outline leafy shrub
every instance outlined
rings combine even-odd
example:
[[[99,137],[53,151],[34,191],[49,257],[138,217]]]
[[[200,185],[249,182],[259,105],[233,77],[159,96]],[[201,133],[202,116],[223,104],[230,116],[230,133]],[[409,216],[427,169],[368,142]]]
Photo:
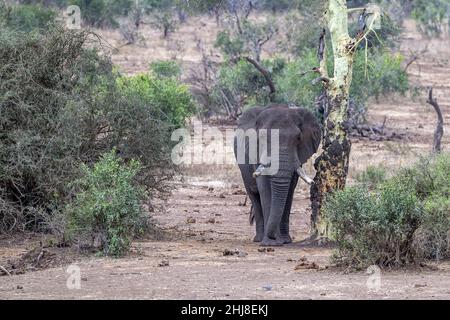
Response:
[[[326,203],[324,210],[326,216],[332,228],[331,235],[337,244],[337,250],[334,257],[339,263],[359,268],[375,264],[383,267],[404,264],[414,262],[413,243],[413,236],[418,227],[420,214],[419,203],[414,193],[403,186],[389,183],[372,193],[363,187],[352,187],[334,194]]]
[[[386,50],[373,48],[369,53],[367,61],[363,50],[359,50],[354,61],[354,68],[352,84],[350,94],[353,98],[364,104],[369,98],[373,97],[377,99],[381,96],[384,96],[393,93],[405,94],[409,88],[408,76],[401,65],[404,58],[400,53],[393,54]]]
[[[50,25],[54,24],[57,16],[57,13],[51,9],[45,8],[40,5],[27,5],[7,6],[3,3],[0,3],[0,27],[3,23],[6,27],[26,32],[32,31],[36,29],[42,29],[46,28]]]
[[[225,30],[218,33],[214,46],[215,48],[219,48],[226,58],[233,60],[239,57],[244,50],[244,44],[243,40],[237,37],[232,37],[229,31]]]
[[[336,241],[337,247],[334,258],[341,264],[360,268],[375,264],[383,267],[392,266],[400,266],[410,263],[416,263],[426,259],[444,257],[449,254],[450,210],[449,204],[450,186],[450,154],[443,154],[438,156],[421,160],[413,167],[401,170],[397,175],[380,183],[371,190],[363,185],[357,185],[335,193],[328,198],[323,209],[324,217],[328,221],[331,237]]]
[[[405,94],[409,88],[408,76],[401,66],[403,58],[400,54],[394,54],[382,49],[373,48],[368,50],[368,54],[367,61],[363,50],[359,50],[355,56],[354,61],[352,84],[350,90],[350,96],[356,103],[356,112],[362,109],[369,99],[393,93]],[[276,77],[276,84],[279,91],[279,100],[303,106],[312,110],[315,110],[314,102],[316,97],[320,95],[322,87],[311,83],[318,75],[308,71],[317,66],[317,59],[315,50],[306,50],[299,58],[292,62],[287,64],[282,73]],[[327,61],[329,72],[333,72],[332,56],[328,55],[328,61]]]
[[[0,232],[16,229],[42,230],[41,222],[61,209],[73,193],[69,184],[80,176],[80,163],[93,164],[101,155],[116,147],[124,160],[137,159],[141,164],[141,170],[137,178],[138,182],[147,188],[153,197],[169,191],[166,181],[171,178],[174,171],[170,158],[172,144],[170,137],[172,125],[162,116],[159,108],[149,103],[146,94],[138,92],[128,96],[118,84],[119,75],[113,72],[109,58],[93,49],[85,49],[88,41],[93,48],[95,43],[89,32],[69,30],[56,27],[42,34],[21,32],[4,29],[0,34],[0,109],[2,113],[0,121]],[[167,88],[159,88],[158,101],[171,101],[176,88],[172,85]]]
[[[162,61],[156,61],[151,63],[150,65],[150,69],[154,75],[158,78],[173,78],[178,79],[181,75],[181,69],[178,63],[174,61],[166,61],[160,60]]]
[[[450,25],[450,3],[444,1],[436,0],[414,0],[414,8],[412,12],[412,16],[418,23],[418,28],[421,32],[430,37],[434,36],[438,36],[443,33],[445,24]]]
[[[314,50],[308,50],[300,57],[292,62],[288,63],[279,76],[275,77],[275,81],[279,92],[280,99],[284,100],[285,102],[290,103],[310,109],[311,111],[315,111],[314,102],[315,98],[321,93],[322,89],[320,85],[313,85],[311,82],[318,76],[308,71],[317,66],[317,57]],[[331,66],[331,59],[328,64]]]
[[[160,11],[158,10],[153,13],[153,16],[152,25],[157,28],[161,30],[163,34],[162,35],[165,40],[168,37],[170,33],[174,32],[177,28],[177,22],[174,17],[171,11]]]
[[[371,189],[375,187],[381,183],[386,180],[386,171],[384,167],[380,166],[368,166],[364,171],[360,173],[356,176],[356,180],[361,184]]]
[[[74,187],[78,190],[75,198],[67,209],[69,220],[68,234],[70,238],[81,240],[95,237],[100,240],[100,244],[104,254],[118,256],[124,254],[129,248],[131,240],[143,219],[143,214],[140,203],[144,195],[142,188],[135,185],[133,180],[140,170],[140,164],[132,159],[129,164],[125,164],[116,154],[116,149],[102,156],[92,169],[85,165],[82,166],[83,176],[74,182]]]
[[[141,74],[135,76],[119,78],[119,84],[125,95],[129,97],[137,95],[143,99],[149,105],[160,111],[159,116],[162,121],[166,121],[177,127],[183,126],[187,117],[191,116],[196,110],[194,102],[187,86],[180,83],[175,78],[158,78],[150,74]]]
[[[449,255],[450,251],[450,200],[449,196],[437,195],[433,195],[424,202],[424,217],[423,226],[419,228],[415,243],[418,252],[421,256],[438,260]]]
[[[259,104],[263,105],[269,102],[270,92],[268,88],[267,82],[259,71],[252,65],[243,59],[239,59],[236,63],[225,64],[219,68],[217,75],[217,79],[212,89],[212,106],[219,106],[219,110],[213,110],[220,114],[226,114],[235,117],[241,112],[244,107]],[[285,65],[285,60],[278,58],[271,60],[265,60],[260,63],[273,75],[278,75],[283,69]]]

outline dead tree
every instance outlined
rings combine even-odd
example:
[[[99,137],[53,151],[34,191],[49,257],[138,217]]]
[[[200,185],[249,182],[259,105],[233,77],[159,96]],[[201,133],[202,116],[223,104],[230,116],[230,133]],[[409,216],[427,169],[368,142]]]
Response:
[[[433,145],[433,153],[440,153],[441,149],[441,142],[444,130],[443,128],[444,124],[443,116],[440,108],[438,104],[437,99],[433,98],[433,88],[430,88],[428,98],[426,102],[431,105],[434,109],[437,115],[437,121],[436,128],[434,132]]]

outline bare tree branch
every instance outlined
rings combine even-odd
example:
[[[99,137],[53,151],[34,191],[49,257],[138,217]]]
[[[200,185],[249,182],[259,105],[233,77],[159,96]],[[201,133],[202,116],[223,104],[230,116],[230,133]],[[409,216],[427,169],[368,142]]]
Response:
[[[319,43],[318,47],[317,56],[319,63],[319,67],[312,70],[317,72],[321,75],[320,80],[321,80],[327,83],[330,82],[329,75],[328,75],[326,51],[326,40],[325,38],[326,34],[326,30],[327,29],[323,28],[319,38]],[[316,80],[312,83],[317,83]]]
[[[244,57],[244,59],[253,65],[264,77],[269,87],[270,91],[270,100],[273,101],[276,90],[270,72],[267,70],[255,60],[249,57]]]
[[[443,134],[443,128],[444,122],[442,113],[440,108],[436,99],[433,98],[433,88],[429,88],[429,94],[428,98],[426,102],[431,105],[432,105],[434,109],[437,114],[437,121],[436,128],[434,133],[433,146],[433,153],[439,153],[441,150],[441,141]]]
[[[428,43],[425,48],[423,50],[419,51],[415,51],[411,52],[411,56],[409,60],[406,64],[404,68],[405,73],[409,67],[415,62],[428,52]]]

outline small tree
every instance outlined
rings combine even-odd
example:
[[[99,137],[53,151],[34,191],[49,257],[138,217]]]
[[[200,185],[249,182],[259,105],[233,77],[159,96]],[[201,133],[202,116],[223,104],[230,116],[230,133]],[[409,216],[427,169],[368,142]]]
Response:
[[[153,14],[154,19],[152,23],[152,25],[161,30],[163,34],[162,35],[164,39],[168,38],[169,34],[175,31],[177,27],[177,22],[172,12],[170,11],[158,11]]]

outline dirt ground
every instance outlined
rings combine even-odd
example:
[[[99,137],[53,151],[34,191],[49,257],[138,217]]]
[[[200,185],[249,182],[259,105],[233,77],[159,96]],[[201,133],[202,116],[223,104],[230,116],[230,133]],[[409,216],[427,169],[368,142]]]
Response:
[[[173,194],[167,203],[159,203],[158,208],[153,214],[160,228],[171,231],[172,236],[163,236],[161,240],[145,240],[134,242],[132,251],[128,256],[118,259],[75,254],[39,271],[0,277],[0,299],[243,299],[450,299],[450,261],[431,263],[425,267],[398,271],[381,271],[379,286],[374,286],[373,277],[366,272],[346,273],[333,267],[330,263],[331,248],[312,246],[301,242],[309,233],[309,191],[305,183],[299,183],[294,200],[291,227],[294,243],[267,252],[251,241],[255,228],[248,223],[249,204],[244,205],[245,196],[237,167],[231,165],[221,166],[210,165],[206,167],[193,166],[185,169],[185,177],[173,182]],[[405,139],[389,141],[372,141],[366,138],[353,138],[349,183],[352,183],[355,173],[370,165],[381,163],[395,171],[399,167],[409,164],[430,151],[436,115],[426,103],[423,94],[415,98],[407,97],[392,97],[370,105],[370,123],[382,123],[387,116],[386,126],[406,135]],[[429,53],[408,69],[413,85],[424,87],[432,85],[445,117],[445,132],[450,132],[450,48],[448,39],[425,41],[415,30],[411,22],[406,22],[407,32],[400,47],[407,58],[411,50],[419,50],[428,44]],[[151,60],[164,57],[164,43],[163,48],[156,54],[146,56],[141,50],[151,50],[135,47],[125,47],[115,55],[115,61],[128,73],[143,71]],[[0,266],[37,245],[38,239],[34,235],[23,239],[0,238]],[[69,289],[67,285],[70,270],[74,265],[80,267],[81,285],[80,289]],[[179,31],[179,37],[213,27],[212,20],[197,28],[191,25]],[[443,149],[450,150],[450,134],[444,133]],[[312,165],[310,161],[305,168],[312,175]],[[103,34],[105,38],[115,39],[113,34]],[[187,57],[194,60],[199,57],[192,53]],[[196,52],[194,48],[186,48],[187,52]]]

